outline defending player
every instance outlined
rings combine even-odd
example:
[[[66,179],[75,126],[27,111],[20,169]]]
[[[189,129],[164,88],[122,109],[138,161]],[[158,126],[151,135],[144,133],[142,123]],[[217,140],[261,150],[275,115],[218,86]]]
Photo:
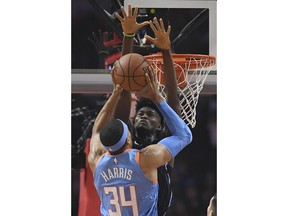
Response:
[[[138,24],[136,20],[138,10],[137,6],[132,15],[132,5],[128,5],[128,16],[123,7],[121,9],[123,18],[118,14],[116,14],[121,23],[124,35],[123,42],[122,55],[123,55],[133,52],[133,35],[143,27],[149,23],[152,30],[154,32],[155,38],[145,35],[146,39],[154,44],[161,50],[164,64],[164,78],[167,97],[167,102],[176,113],[180,116],[180,104],[178,96],[176,78],[171,51],[171,47],[170,36],[171,28],[169,25],[166,31],[162,19],[157,20],[156,16],[153,20],[154,24],[148,21]],[[115,111],[115,118],[119,118],[128,124],[133,132],[133,148],[141,149],[152,143],[156,143],[161,139],[169,134],[169,128],[167,131],[162,120],[162,116],[156,106],[147,99],[141,99],[137,101],[136,110],[136,116],[134,122],[129,121],[131,106],[131,93],[127,91],[123,90],[118,101]],[[170,176],[174,163],[174,159],[170,159],[172,160],[158,169],[159,194],[158,209],[158,215],[161,216],[165,215],[171,203],[172,193],[170,182]]]

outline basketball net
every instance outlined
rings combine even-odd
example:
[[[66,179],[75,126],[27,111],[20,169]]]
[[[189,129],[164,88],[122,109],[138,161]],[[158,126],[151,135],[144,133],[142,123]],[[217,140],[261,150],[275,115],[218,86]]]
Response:
[[[200,93],[206,80],[207,76],[213,67],[215,63],[215,57],[206,55],[182,54],[172,54],[176,74],[177,84],[177,88],[179,93],[181,109],[181,117],[185,120],[187,124],[194,128],[196,124],[196,109]],[[163,63],[162,54],[153,54],[145,57],[150,63],[158,75],[158,79],[161,93],[164,98],[167,99],[167,96],[165,92],[164,77],[164,67]]]

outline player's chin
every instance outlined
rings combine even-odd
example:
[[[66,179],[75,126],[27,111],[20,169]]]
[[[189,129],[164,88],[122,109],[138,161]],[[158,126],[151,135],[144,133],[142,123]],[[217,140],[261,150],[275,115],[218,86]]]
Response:
[[[148,124],[145,122],[140,122],[135,125],[136,130],[148,130],[149,128]]]

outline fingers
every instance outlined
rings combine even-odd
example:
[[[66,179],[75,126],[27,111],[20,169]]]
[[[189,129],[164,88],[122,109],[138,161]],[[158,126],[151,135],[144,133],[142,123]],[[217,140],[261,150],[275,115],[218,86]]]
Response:
[[[158,92],[158,86],[157,77],[154,72],[153,69],[149,70],[149,72],[144,74],[146,75],[145,76],[147,84],[144,88],[138,91],[136,92],[138,92],[140,96],[148,98],[152,100]]]
[[[156,87],[158,82],[156,81],[158,81],[157,77],[157,73],[153,70],[152,66],[150,67],[149,68],[149,72],[145,74],[147,83],[150,87],[150,88],[154,89],[154,85]]]
[[[158,78],[157,74],[154,70],[152,71],[155,83],[158,82]]]
[[[150,74],[151,78],[151,82],[155,84],[157,84],[157,79],[158,81],[157,77],[157,73],[155,72],[153,71],[155,70],[151,70],[151,74],[150,72],[151,76]]]
[[[155,16],[153,20],[155,24],[158,31],[162,30],[161,29],[160,25],[156,17]]]
[[[116,84],[115,79],[114,75],[113,74],[112,77],[112,81],[114,85],[115,88],[115,82]]]
[[[147,83],[147,84],[151,90],[152,87],[152,83],[150,77],[148,73],[145,74],[145,75]]]
[[[122,22],[128,17],[132,17],[136,19],[134,20],[136,20],[138,13],[138,7],[135,7],[135,9],[132,16],[132,7],[129,3],[128,8],[128,15],[127,17],[127,12],[126,14],[124,7],[122,5],[121,9],[123,16],[122,18],[118,13],[115,13],[116,17],[121,21],[119,22]],[[147,21],[145,22],[143,22],[143,26],[147,25],[148,24],[150,23]]]
[[[132,7],[129,3],[128,8],[128,16],[131,17],[132,15]]]
[[[163,21],[163,19],[161,18],[158,20],[160,21],[160,25],[162,30],[165,31],[165,27]]]
[[[169,24],[167,31],[167,35],[169,36],[171,31],[171,26]]]
[[[153,77],[154,73],[153,75],[153,69],[151,65],[148,67],[148,74],[150,78],[150,79],[153,83],[154,78]]]
[[[112,69],[110,73],[112,78],[112,82],[114,86],[114,90],[116,87],[115,84],[116,86],[115,76],[114,75],[115,71],[117,68],[116,63],[117,65],[117,60],[114,64]]]
[[[135,7],[134,12],[132,16],[136,19],[138,12],[138,7]]]
[[[125,20],[117,13],[115,13],[116,16],[120,22],[123,22]]]
[[[162,31],[166,33],[165,26],[162,18],[159,19],[159,22],[155,16],[153,19],[154,25],[151,20],[150,22],[150,26],[154,33],[159,32],[157,31]],[[167,33],[170,34],[171,30],[171,26],[169,25],[167,29]]]
[[[116,84],[114,88],[116,89],[114,89],[115,93],[121,93],[123,89],[123,87],[121,87],[118,83],[117,86]]]
[[[122,14],[124,19],[127,18],[127,15],[123,6],[121,8]]]
[[[145,21],[139,24],[139,25],[141,28],[149,24],[149,21]]]
[[[150,73],[145,73],[145,77],[147,82],[151,82],[151,80],[149,74]]]
[[[151,20],[150,21],[149,23],[151,28],[154,33],[158,32],[157,31],[157,30],[153,24]]]
[[[150,35],[145,35],[144,38],[149,41],[149,42],[154,43],[155,39],[149,36]]]

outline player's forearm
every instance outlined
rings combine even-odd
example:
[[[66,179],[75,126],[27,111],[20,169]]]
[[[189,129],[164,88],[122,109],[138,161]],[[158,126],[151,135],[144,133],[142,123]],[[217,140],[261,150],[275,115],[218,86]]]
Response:
[[[164,50],[160,51],[162,52],[164,67],[164,73],[165,87],[168,88],[173,88],[177,87],[176,77],[175,70],[174,66],[173,61],[172,55],[170,50]]]
[[[135,37],[128,37],[124,36],[123,38],[122,51],[122,56],[127,55],[125,54],[131,53],[133,52],[134,38]]]
[[[112,94],[107,101],[97,116],[96,120],[95,120],[92,132],[93,133],[99,132],[102,127],[107,123],[107,121],[111,120],[114,114],[115,108],[115,104],[116,104],[118,99],[119,99],[120,92],[114,90]]]
[[[169,151],[174,158],[184,147],[186,147],[192,140],[192,135],[191,131],[184,121],[180,118],[166,102],[167,101],[162,101],[160,104],[156,104],[160,112],[161,112],[172,135],[159,141],[159,143],[163,144]]]
[[[129,91],[123,90],[116,104],[114,114],[114,118],[118,118],[127,123],[129,119],[130,115],[131,107],[131,93]]]
[[[179,100],[177,86],[176,75],[172,57],[171,50],[162,50],[163,61],[164,65],[164,77],[165,87],[167,91],[167,102],[171,107],[179,116],[181,115],[180,102]]]
[[[163,116],[167,125],[169,129],[172,134],[175,134],[182,131],[180,130],[184,128],[188,128],[188,126],[186,124],[177,114],[167,103],[164,99],[160,103],[156,104],[157,107]]]

